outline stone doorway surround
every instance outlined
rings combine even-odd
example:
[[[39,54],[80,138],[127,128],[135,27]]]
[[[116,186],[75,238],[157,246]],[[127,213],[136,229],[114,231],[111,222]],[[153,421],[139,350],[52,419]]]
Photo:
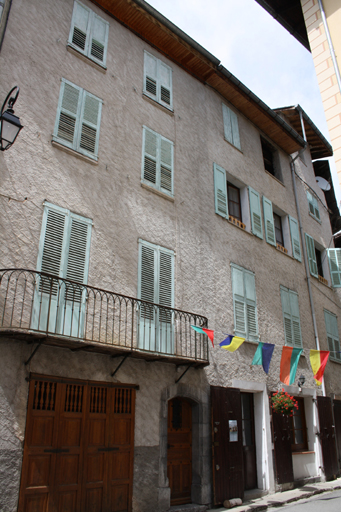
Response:
[[[207,504],[211,502],[211,455],[210,450],[211,446],[210,439],[210,410],[209,393],[194,387],[183,383],[170,385],[161,392],[160,417],[160,448],[159,471],[159,494],[158,498],[159,510],[167,510],[170,506],[170,490],[167,475],[167,431],[168,409],[168,401],[176,396],[184,398],[191,402],[192,406],[192,489],[191,494],[193,503],[200,504]]]

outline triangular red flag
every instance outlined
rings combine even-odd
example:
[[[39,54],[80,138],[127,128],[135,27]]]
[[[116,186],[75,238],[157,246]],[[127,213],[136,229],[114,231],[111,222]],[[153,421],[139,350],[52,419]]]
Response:
[[[202,328],[202,329],[207,335],[210,339],[212,343],[214,349],[214,330],[206,329],[207,328]]]

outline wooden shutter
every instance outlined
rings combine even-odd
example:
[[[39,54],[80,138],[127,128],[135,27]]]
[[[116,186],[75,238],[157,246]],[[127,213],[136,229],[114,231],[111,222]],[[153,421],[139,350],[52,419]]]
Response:
[[[298,295],[293,291],[281,286],[280,288],[282,308],[283,318],[285,337],[285,344],[295,347],[300,348],[302,347],[302,342],[300,322],[298,299]]]
[[[250,209],[251,217],[252,233],[262,239],[263,237],[261,214],[260,198],[259,193],[250,187],[249,186],[249,191]]]
[[[173,291],[173,275],[174,257],[174,253],[163,248],[159,248],[158,254],[159,252],[158,285],[158,297],[157,301],[160,305],[172,308],[174,304]],[[160,309],[160,321],[166,323],[171,323],[171,312],[167,310]]]
[[[327,249],[330,271],[332,282],[333,287],[341,287],[341,249]]]
[[[229,216],[228,211],[227,186],[226,177],[226,173],[224,169],[218,165],[214,163],[213,167],[214,169],[214,178],[215,200],[215,212],[223,217],[228,219]]]
[[[146,52],[144,54],[144,93],[153,98],[157,100],[157,59],[153,56]]]
[[[239,268],[235,266],[231,266],[232,280],[233,303],[234,305],[234,319],[235,335],[240,336],[246,338],[247,334],[246,302],[245,299],[244,278],[244,274],[243,269]]]
[[[54,137],[63,144],[71,148],[76,149],[76,142],[79,118],[81,110],[82,92],[81,88],[72,84],[64,79],[62,79],[59,101],[56,120]]]
[[[278,484],[286,483],[294,481],[293,466],[291,444],[291,417],[275,413],[272,409],[272,423],[274,447],[276,480]]]
[[[173,193],[173,143],[160,135],[160,189],[168,193]]]
[[[335,439],[335,430],[332,409],[331,397],[317,396],[317,403],[320,431],[320,435],[319,437],[321,445],[323,458],[323,467],[326,480],[331,480],[336,478],[338,473],[337,454]]]
[[[258,331],[257,316],[256,299],[255,280],[255,276],[250,272],[244,271],[245,300],[246,302],[246,315],[247,331],[248,339],[252,341],[258,341]]]
[[[102,101],[91,94],[83,90],[83,98],[82,113],[80,123],[80,132],[79,147],[82,152],[93,158],[95,156],[97,160],[98,150],[99,131],[100,125],[101,111]]]
[[[157,180],[157,167],[158,145],[158,138],[156,133],[144,127],[143,132],[143,153],[142,176],[143,180],[152,184],[156,186]]]
[[[172,70],[169,66],[165,65],[162,61],[158,60],[158,85],[160,89],[159,95],[159,99],[160,103],[168,107],[172,107]]]
[[[307,251],[308,259],[310,272],[314,277],[318,278],[318,271],[316,257],[315,249],[315,245],[314,241],[312,237],[306,233],[305,232],[305,236]]]
[[[289,215],[289,219],[291,238],[292,243],[293,257],[296,259],[301,262],[301,250],[300,237],[298,224],[297,220],[290,216]]]
[[[92,19],[91,34],[90,55],[93,59],[101,64],[105,65],[106,61],[107,47],[108,41],[109,23],[104,20],[100,17],[93,13]]]
[[[263,197],[263,209],[264,215],[265,233],[265,237],[267,242],[272,245],[276,246],[275,230],[274,223],[273,215],[272,202],[269,200],[264,196]]]
[[[79,3],[75,0],[69,38],[69,43],[76,47],[80,51],[85,54],[89,53],[88,52],[89,39],[90,23],[90,9]]]
[[[223,112],[224,134],[225,139],[239,149],[240,149],[240,140],[238,123],[238,119],[236,114],[228,107],[224,104],[222,104]]]

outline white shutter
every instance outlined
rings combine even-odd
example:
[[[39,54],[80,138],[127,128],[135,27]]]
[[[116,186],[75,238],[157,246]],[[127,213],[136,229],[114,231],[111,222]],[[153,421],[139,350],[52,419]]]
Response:
[[[157,59],[153,56],[146,52],[144,54],[144,93],[153,98],[157,100]]]
[[[158,144],[158,138],[156,133],[144,127],[143,134],[143,156],[142,179],[144,180],[155,185],[156,185],[157,181],[157,166]]]
[[[93,59],[97,61],[101,64],[105,64],[106,58],[108,38],[109,24],[104,20],[100,17],[93,13],[91,31],[91,37],[90,54]]]
[[[273,213],[272,202],[269,200],[264,196],[263,197],[263,209],[264,215],[265,233],[265,237],[267,242],[272,245],[276,246],[275,229],[274,224]]]
[[[160,136],[160,146],[161,144],[160,153],[160,186],[161,190],[171,193],[173,192],[173,143],[165,138]]]
[[[224,169],[218,165],[214,163],[214,180],[215,202],[215,212],[225,218],[229,218],[228,210],[227,187],[226,177],[226,173]]]
[[[70,83],[63,79],[61,86],[59,102],[57,113],[55,130],[55,134],[56,139],[60,139],[63,144],[74,149],[76,142],[76,136],[78,129],[78,121],[80,113],[82,96],[82,92],[80,88]]]
[[[89,153],[91,157],[98,155],[98,143],[102,101],[91,94],[83,90],[83,98],[82,113],[80,121],[80,134],[79,147],[85,154]]]
[[[89,8],[80,3],[76,1],[74,3],[74,7],[69,38],[69,43],[75,46],[79,50],[86,54],[88,53],[89,36],[90,24],[90,16],[91,12]]]
[[[160,93],[159,99],[160,103],[168,107],[172,107],[172,70],[169,66],[165,65],[162,61],[158,60],[158,79],[160,90],[159,95]]]
[[[261,214],[260,198],[259,193],[250,187],[249,188],[250,211],[251,215],[252,233],[262,239],[263,237]]]

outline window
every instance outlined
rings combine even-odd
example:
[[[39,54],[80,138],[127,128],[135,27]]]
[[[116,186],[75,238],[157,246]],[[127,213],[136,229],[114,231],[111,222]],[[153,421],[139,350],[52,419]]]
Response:
[[[224,132],[224,136],[227,141],[239,149],[241,149],[239,132],[238,121],[237,115],[228,107],[224,104],[222,104],[223,114]]]
[[[258,341],[259,337],[258,334],[257,311],[256,301],[255,278],[254,273],[234,264],[231,264],[232,286],[234,309],[234,319],[235,335],[245,338],[251,341]]]
[[[72,47],[92,60],[104,67],[106,62],[106,58],[108,41],[109,23],[97,15],[90,9],[78,1],[75,0],[72,18],[68,43]]]
[[[172,97],[172,69],[154,56],[145,51],[144,54],[144,86],[143,90],[144,94],[148,96],[167,108],[172,110],[173,106]]]
[[[248,192],[247,187],[241,184],[226,172],[222,167],[215,163],[213,166],[214,173],[215,207],[215,212],[219,215],[227,219],[234,224],[243,229],[245,229],[247,224],[250,225],[249,213]]]
[[[331,279],[333,288],[334,287],[341,287],[341,249],[327,249]]]
[[[54,131],[53,140],[65,146],[96,160],[98,159],[98,149],[100,122],[101,116],[102,100],[62,78],[60,94]]]
[[[266,241],[270,244],[276,246],[275,229],[274,221],[274,217],[272,205],[272,202],[264,196],[263,197],[263,209],[264,215],[265,235]]]
[[[302,342],[300,322],[298,299],[298,294],[295,292],[283,286],[280,286],[280,290],[282,307],[283,319],[284,325],[285,341],[286,345],[295,347],[300,348],[302,347]]]
[[[289,217],[289,221],[291,238],[293,257],[299,261],[301,262],[301,247],[299,230],[298,221],[292,217],[290,215]]]
[[[263,159],[264,166],[265,170],[278,179],[282,182],[282,176],[280,168],[278,151],[271,145],[268,141],[261,137],[261,143]]]
[[[315,252],[317,267],[318,272],[318,276],[324,277],[324,274],[322,262],[322,255],[320,250],[315,247]]]
[[[290,419],[291,419],[291,440],[292,452],[298,452],[308,450],[307,433],[305,414],[304,403],[304,399],[300,397],[295,397],[296,402],[297,400],[298,409],[294,408],[293,415]]]
[[[312,195],[310,191],[307,191],[307,198],[309,206],[309,211],[310,215],[316,219],[316,220],[320,221],[320,217],[318,205],[318,202],[315,196]]]
[[[162,306],[172,308],[174,307],[174,252],[165,248],[140,240],[139,245],[138,297],[142,300],[155,304],[159,304],[159,307],[151,305],[141,305],[139,315],[139,348],[164,353],[174,353],[173,327],[173,319],[172,312],[167,309],[162,309]]]
[[[341,362],[341,358],[339,338],[338,329],[337,317],[332,313],[324,309],[325,322],[326,326],[328,349],[330,352],[330,359],[336,361]]]
[[[282,221],[281,216],[277,214],[274,211],[273,216],[275,229],[275,233],[276,243],[282,247],[285,247],[284,242],[282,226]]]
[[[251,221],[252,233],[262,239],[263,239],[262,217],[261,215],[260,194],[249,186],[249,195],[250,207]]]
[[[37,270],[43,272],[81,284],[87,284],[89,262],[90,244],[92,221],[50,203],[46,202],[44,208],[42,226],[38,253]],[[84,313],[86,290],[77,285],[42,277],[37,287],[37,292],[35,296],[32,327],[41,330],[47,329],[51,332],[55,332],[70,336],[82,337],[83,324],[82,320]],[[46,325],[49,317],[49,326]]]
[[[173,143],[167,139],[146,127],[143,127],[143,144],[142,167],[142,182],[156,189],[169,195],[173,196]]]

